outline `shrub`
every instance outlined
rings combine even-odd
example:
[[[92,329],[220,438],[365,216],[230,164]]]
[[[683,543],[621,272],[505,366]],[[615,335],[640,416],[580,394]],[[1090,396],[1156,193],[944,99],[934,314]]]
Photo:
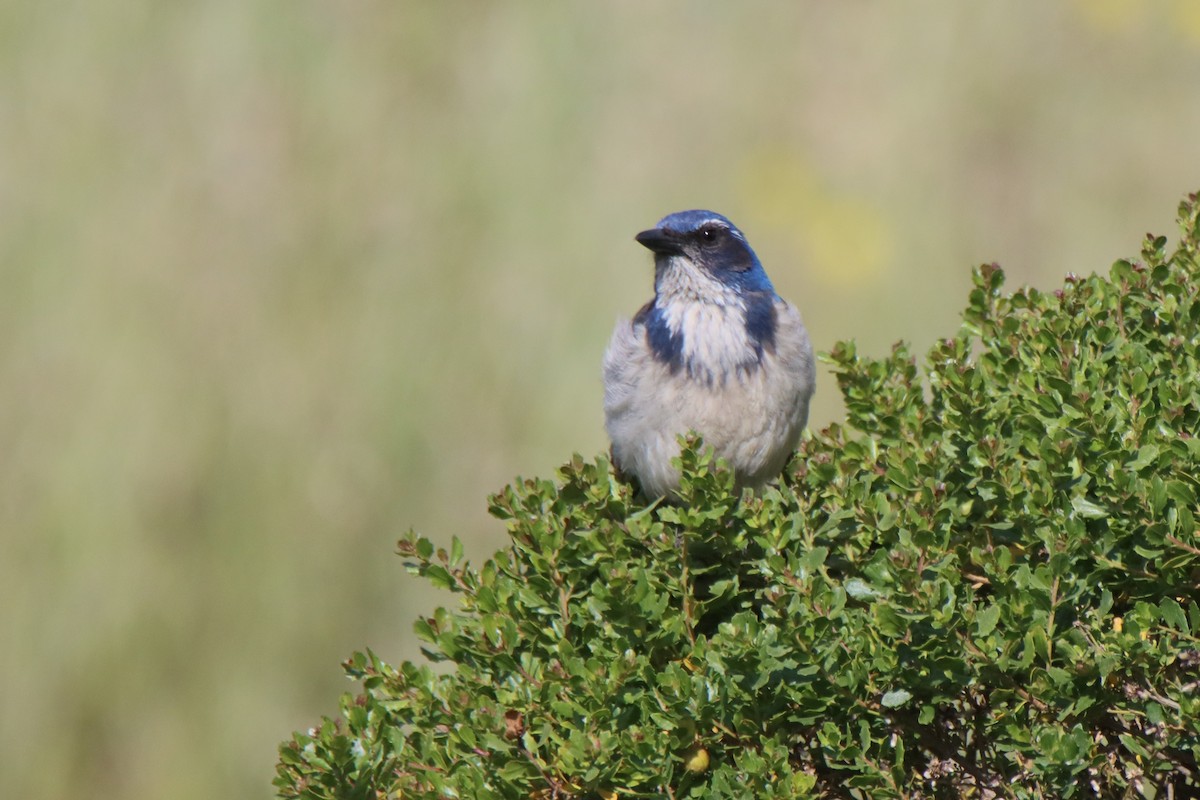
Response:
[[[834,425],[805,441],[777,488],[737,497],[729,473],[698,445],[684,449],[682,503],[647,505],[603,460],[573,459],[554,480],[524,480],[491,498],[491,512],[506,523],[513,543],[478,568],[468,564],[456,539],[446,551],[411,533],[398,545],[411,570],[456,595],[455,604],[415,623],[431,664],[389,666],[368,650],[344,665],[363,691],[342,701],[342,720],[330,720],[282,745],[276,787],[285,798],[948,797],[1200,797],[1200,540],[1196,528],[1200,432],[1200,208],[1194,195],[1181,205],[1182,243],[1168,255],[1165,237],[1148,237],[1139,260],[1116,261],[1107,277],[1068,278],[1061,291],[1001,293],[1003,274],[995,265],[978,268],[961,331],[931,348],[921,373],[904,345],[875,360],[842,343],[828,356],[846,402],[847,426]]]

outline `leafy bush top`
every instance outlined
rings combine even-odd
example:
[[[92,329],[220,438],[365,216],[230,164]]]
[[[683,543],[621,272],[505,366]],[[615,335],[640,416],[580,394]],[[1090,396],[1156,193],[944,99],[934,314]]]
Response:
[[[648,506],[600,460],[573,459],[554,480],[525,480],[491,498],[491,512],[507,523],[513,544],[476,569],[465,562],[457,539],[447,552],[411,533],[399,544],[413,571],[457,595],[455,604],[415,623],[432,665],[387,665],[368,650],[345,664],[364,691],[343,698],[343,721],[328,720],[282,745],[276,787],[286,798],[945,797],[1199,796],[1200,785],[1200,538],[1195,527],[1200,486],[1200,213],[1195,195],[1181,205],[1182,242],[1170,255],[1164,237],[1148,237],[1139,260],[1118,260],[1107,277],[1072,277],[1052,295],[1027,288],[1005,297],[999,267],[980,267],[959,334],[935,345],[924,360],[924,380],[903,344],[883,359],[867,359],[843,343],[830,354],[849,418],[806,440],[777,488],[736,497],[730,475],[698,445],[684,449],[682,504]]]

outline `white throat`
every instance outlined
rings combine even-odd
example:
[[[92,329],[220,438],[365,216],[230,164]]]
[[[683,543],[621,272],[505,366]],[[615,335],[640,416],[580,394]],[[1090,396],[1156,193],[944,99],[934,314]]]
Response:
[[[759,351],[746,329],[746,304],[736,290],[710,276],[684,256],[673,256],[660,269],[656,283],[657,304],[671,333],[681,339],[683,363],[690,375],[710,383],[724,384],[728,378],[741,374],[758,363]]]

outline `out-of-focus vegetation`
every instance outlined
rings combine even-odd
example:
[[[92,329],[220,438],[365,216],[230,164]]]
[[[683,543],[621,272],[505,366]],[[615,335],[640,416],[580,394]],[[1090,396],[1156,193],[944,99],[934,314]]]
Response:
[[[1200,754],[1200,552],[1195,515],[1200,468],[1200,401],[1194,376],[1200,371],[1200,195],[1180,205],[1181,240],[1171,249],[1166,236],[1147,236],[1139,259],[1114,262],[1109,276],[1070,277],[1053,294],[1029,288],[1005,297],[1002,270],[991,264],[978,269],[961,328],[917,360],[902,342],[883,358],[861,357],[853,344],[837,343],[829,357],[848,416],[805,440],[776,486],[755,495],[734,492],[734,476],[701,445],[682,450],[678,504],[650,504],[600,459],[575,458],[551,480],[518,481],[490,498],[492,514],[506,524],[512,541],[477,568],[455,537],[444,547],[412,533],[398,543],[408,568],[455,599],[413,623],[427,660],[391,665],[367,650],[345,665],[362,690],[343,695],[339,717],[326,718],[282,745],[277,786],[285,800],[494,798],[580,800],[623,797],[719,800],[895,800],[1197,797]]]
[[[341,687],[336,662],[368,642],[388,659],[414,654],[409,619],[434,605],[390,555],[397,535],[411,525],[438,541],[459,534],[478,555],[504,540],[481,499],[517,474],[547,474],[572,452],[603,449],[598,362],[613,321],[649,296],[650,261],[630,236],[672,209],[713,206],[746,229],[781,292],[801,306],[819,349],[851,337],[869,354],[902,337],[921,347],[954,325],[973,262],[999,260],[1015,284],[1056,285],[1065,271],[1091,271],[1145,232],[1170,228],[1172,199],[1195,188],[1200,152],[1200,12],[1190,0],[975,4],[720,3],[504,5],[217,0],[162,3],[9,3],[0,9],[0,609],[0,797],[268,797],[277,741],[330,708]],[[819,426],[841,415],[827,378],[811,419]]]

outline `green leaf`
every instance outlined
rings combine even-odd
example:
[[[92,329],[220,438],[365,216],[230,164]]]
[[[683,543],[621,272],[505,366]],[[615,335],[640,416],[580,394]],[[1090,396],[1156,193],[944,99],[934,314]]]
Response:
[[[882,697],[881,703],[884,707],[893,708],[901,706],[908,702],[912,697],[911,693],[904,689],[897,689],[885,693]]]
[[[1181,480],[1174,480],[1166,482],[1165,487],[1167,496],[1186,507],[1191,508],[1196,505],[1196,497],[1195,492],[1189,484]]]
[[[989,635],[995,628],[1000,617],[1001,609],[1000,605],[991,605],[979,611],[976,615],[976,635],[981,637]]]
[[[1136,472],[1141,470],[1155,462],[1159,454],[1159,448],[1154,445],[1143,445],[1137,452],[1134,458],[1129,462],[1128,467],[1132,470]]]
[[[846,593],[856,600],[867,600],[872,599],[878,596],[878,592],[871,587],[866,581],[858,578],[853,578],[846,582],[844,586]]]
[[[1089,500],[1081,496],[1077,496],[1072,499],[1072,507],[1079,516],[1090,519],[1101,519],[1106,518],[1109,514],[1108,509],[1104,506]]]
[[[1186,614],[1180,604],[1173,598],[1168,597],[1159,602],[1159,608],[1162,619],[1164,623],[1184,633],[1188,633],[1190,629],[1188,623]]]

